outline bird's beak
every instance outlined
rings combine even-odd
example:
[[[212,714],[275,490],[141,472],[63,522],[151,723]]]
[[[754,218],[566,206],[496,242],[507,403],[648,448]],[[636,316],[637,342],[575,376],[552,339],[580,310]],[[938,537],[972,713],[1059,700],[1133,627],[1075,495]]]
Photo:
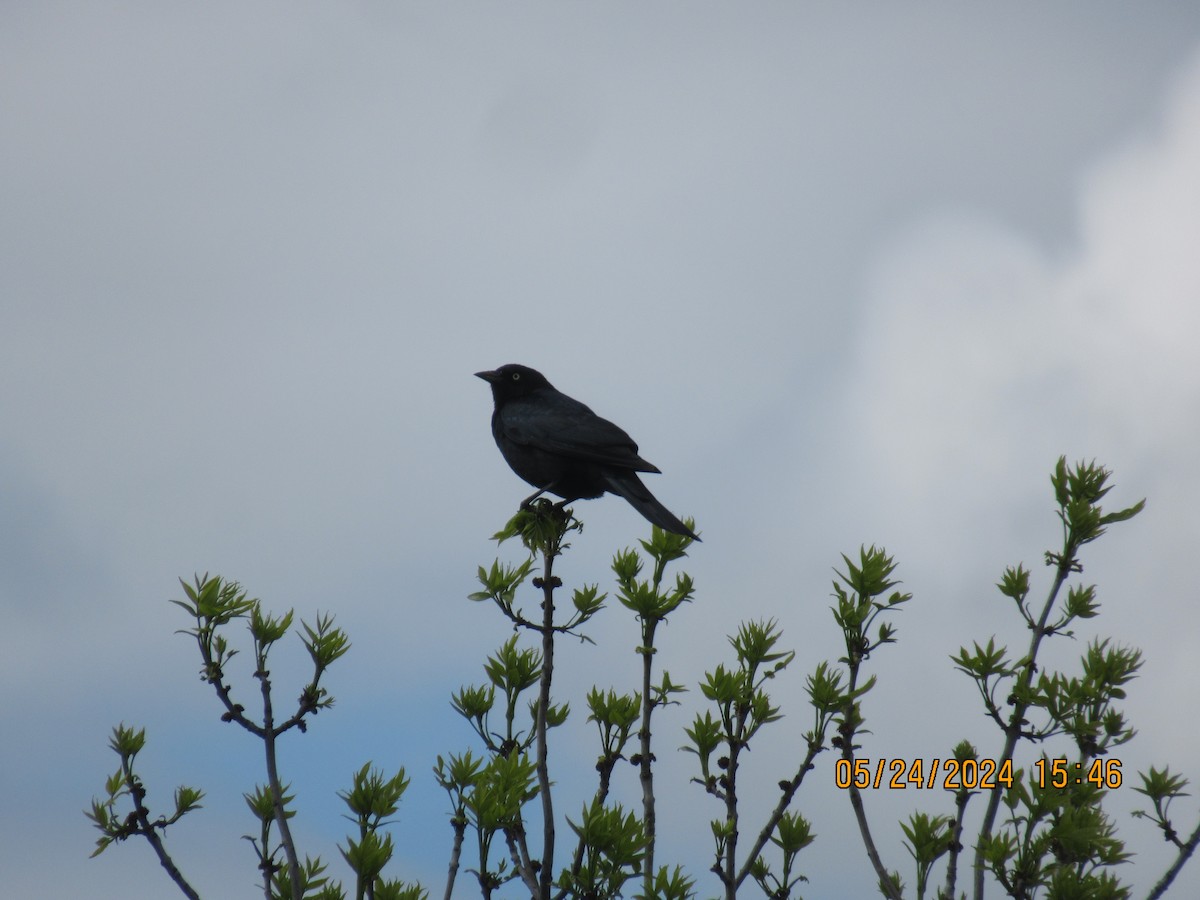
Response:
[[[497,383],[501,375],[496,371],[492,370],[488,370],[475,373],[475,376],[484,380],[491,384]]]

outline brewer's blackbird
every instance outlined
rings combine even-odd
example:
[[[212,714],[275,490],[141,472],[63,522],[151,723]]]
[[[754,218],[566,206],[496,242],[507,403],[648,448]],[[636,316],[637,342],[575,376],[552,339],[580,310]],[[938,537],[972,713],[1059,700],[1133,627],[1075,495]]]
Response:
[[[607,491],[623,496],[646,519],[664,530],[699,541],[698,537],[656,499],[639,479],[637,472],[660,473],[659,469],[639,456],[637,444],[620,427],[596,415],[589,407],[558,391],[537,370],[510,363],[495,370],[474,373],[491,385],[495,408],[491,420],[493,436],[505,460],[517,475],[539,490],[521,503],[526,506],[547,490],[563,498],[562,503],[597,498]]]

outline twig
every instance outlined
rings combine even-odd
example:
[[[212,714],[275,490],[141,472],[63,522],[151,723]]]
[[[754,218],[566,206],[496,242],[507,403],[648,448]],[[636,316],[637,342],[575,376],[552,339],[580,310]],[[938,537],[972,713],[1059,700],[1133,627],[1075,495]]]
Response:
[[[293,900],[303,900],[303,889],[300,865],[290,829],[278,772],[275,741],[279,733],[273,726],[273,714],[269,673],[261,670],[255,673],[260,680],[264,706],[263,733],[269,788],[271,792],[275,820],[280,832],[280,838],[288,860],[290,888]]]
[[[549,900],[553,879],[555,828],[551,784],[548,770],[547,715],[551,700],[550,694],[553,674],[554,640],[554,611],[553,592],[557,583],[553,575],[553,561],[557,551],[557,541],[553,547],[543,547],[544,573],[541,586],[543,591],[542,664],[536,720],[537,772],[543,819],[543,849],[539,888],[540,900]]]
[[[1155,900],[1163,896],[1183,867],[1187,862],[1200,843],[1200,823],[1181,849],[1175,862],[1155,886],[1146,900]]]
[[[189,900],[200,900],[200,896],[188,883],[166,850],[164,845],[153,824],[149,821],[148,810],[145,805],[146,790],[123,762],[126,772],[126,783],[129,788],[134,805],[136,818],[138,823],[138,832],[145,836],[159,860],[160,864]]]
[[[782,794],[780,799],[757,838],[746,858],[741,870],[737,874],[734,887],[738,889],[749,875],[754,861],[758,858],[782,819],[808,771],[812,770],[815,756],[825,748],[814,741],[809,744],[808,753],[795,774],[790,781],[782,783]]]
[[[1005,727],[1005,743],[997,763],[1000,767],[1013,758],[1017,742],[1021,736],[1025,715],[1030,705],[1023,697],[1027,696],[1037,667],[1036,660],[1041,641],[1047,634],[1046,623],[1062,586],[1076,566],[1075,557],[1078,546],[1068,540],[1058,564],[1056,576],[1037,622],[1031,626],[1033,632],[1024,669],[1013,692],[1015,698],[1012,713]],[[982,900],[984,893],[984,880],[986,869],[984,854],[985,845],[991,836],[1003,792],[995,789],[990,795],[977,841],[973,864],[974,874],[974,895],[977,900]]]

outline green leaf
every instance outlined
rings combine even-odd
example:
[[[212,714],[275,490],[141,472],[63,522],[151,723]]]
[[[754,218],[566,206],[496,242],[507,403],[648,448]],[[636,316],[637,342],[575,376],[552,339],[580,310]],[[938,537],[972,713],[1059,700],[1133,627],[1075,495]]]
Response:
[[[1006,568],[1001,580],[996,586],[1002,594],[1023,603],[1030,589],[1030,573],[1021,564],[1014,568]]]
[[[391,858],[394,850],[392,837],[389,833],[382,836],[376,832],[366,832],[358,842],[348,838],[346,848],[338,847],[344,858],[353,871],[365,882],[372,882],[377,878]]]
[[[351,791],[338,792],[338,796],[345,802],[356,819],[368,828],[377,828],[396,812],[401,798],[409,784],[404,768],[400,768],[394,776],[388,777],[367,762],[353,775]]]
[[[776,832],[770,840],[786,854],[793,855],[813,843],[817,835],[812,832],[810,823],[802,815],[786,812],[780,819]]]
[[[306,636],[301,640],[318,670],[322,671],[347,652],[351,645],[347,635],[342,629],[333,627],[333,615],[323,615],[318,612],[315,629],[302,621],[302,627]]]
[[[180,786],[176,791],[175,796],[176,818],[194,809],[201,808],[201,801],[204,796],[204,792],[197,789],[185,786]]]
[[[109,745],[123,760],[132,761],[145,745],[145,728],[135,731],[122,723],[113,729]]]
[[[1189,784],[1188,779],[1180,775],[1170,773],[1169,767],[1165,767],[1161,771],[1152,766],[1148,773],[1138,773],[1142,781],[1142,787],[1135,787],[1134,790],[1147,796],[1156,801],[1181,797],[1190,796],[1183,791]]]

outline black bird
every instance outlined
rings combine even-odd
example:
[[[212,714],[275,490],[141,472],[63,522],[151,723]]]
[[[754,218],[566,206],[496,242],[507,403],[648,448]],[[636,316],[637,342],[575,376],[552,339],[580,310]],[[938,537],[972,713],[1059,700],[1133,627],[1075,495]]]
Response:
[[[637,444],[620,427],[598,416],[587,406],[555,389],[541,373],[522,365],[508,364],[495,370],[474,373],[491,385],[495,408],[491,420],[493,435],[503,457],[516,474],[539,490],[521,503],[526,506],[547,490],[563,499],[562,503],[600,497],[605,491],[621,495],[652,524],[670,532],[699,541],[698,537],[656,499],[638,477],[637,472],[660,473],[659,469],[639,456]]]

